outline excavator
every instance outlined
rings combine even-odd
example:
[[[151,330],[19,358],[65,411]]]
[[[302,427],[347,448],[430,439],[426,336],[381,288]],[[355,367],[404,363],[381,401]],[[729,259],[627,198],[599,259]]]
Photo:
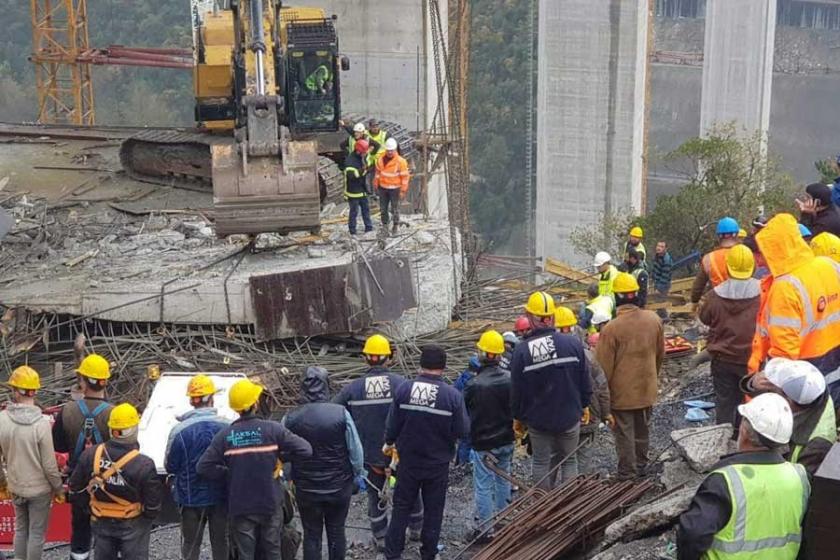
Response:
[[[194,79],[196,130],[148,129],[124,141],[119,152],[123,168],[136,179],[161,184],[212,183],[216,235],[222,237],[232,234],[256,234],[264,232],[319,231],[321,201],[343,190],[343,177],[336,165],[344,156],[339,144],[346,137],[341,118],[340,72],[349,69],[349,59],[340,55],[334,17],[327,17],[321,8],[283,6],[282,0],[232,0],[224,7],[206,0],[193,0],[195,60]],[[391,132],[404,148],[408,134],[395,126]]]

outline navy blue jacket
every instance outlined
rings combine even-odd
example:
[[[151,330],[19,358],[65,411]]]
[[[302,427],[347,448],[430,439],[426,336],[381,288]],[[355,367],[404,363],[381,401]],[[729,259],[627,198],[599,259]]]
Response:
[[[219,416],[215,408],[197,408],[179,417],[180,423],[174,427],[170,433],[167,445],[165,464],[166,471],[175,477],[173,492],[175,501],[180,505],[190,507],[203,507],[225,503],[225,487],[222,481],[211,481],[198,476],[196,469],[199,459],[210,445],[213,438],[221,430],[230,424],[230,421]]]
[[[453,459],[456,441],[469,435],[470,425],[462,394],[445,382],[441,377],[421,373],[415,380],[404,383],[396,389],[386,425],[385,443],[395,443],[402,464],[410,468],[433,468],[447,465]]]
[[[513,417],[529,426],[541,431],[558,432],[571,430],[580,420],[584,407],[589,405],[592,393],[591,381],[582,343],[576,336],[560,333],[551,327],[535,331],[515,347],[511,362],[511,392]]]
[[[382,367],[371,367],[365,375],[344,386],[332,402],[345,406],[349,411],[355,423],[364,451],[364,463],[381,468],[389,465],[391,459],[381,453],[385,438],[385,425],[395,389],[406,382],[405,378]]]
[[[312,447],[307,441],[292,433],[277,422],[260,418],[252,414],[246,414],[216,434],[207,450],[199,460],[196,470],[200,476],[213,480],[227,480],[228,513],[232,517],[251,515],[272,515],[283,506],[282,488],[273,475],[279,459],[285,461],[303,460],[312,456]]]

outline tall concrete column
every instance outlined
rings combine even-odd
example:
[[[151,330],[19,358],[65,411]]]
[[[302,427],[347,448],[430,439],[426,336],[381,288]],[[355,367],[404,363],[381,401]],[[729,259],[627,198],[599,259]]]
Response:
[[[539,11],[537,115],[537,165],[535,243],[537,257],[553,257],[580,264],[590,262],[593,255],[575,255],[568,238],[576,227],[595,225],[601,214],[627,207],[641,212],[644,202],[645,98],[647,72],[648,0],[540,0]]]
[[[777,0],[707,0],[701,110],[700,134],[704,135],[717,123],[722,124],[735,121],[737,127],[746,129],[748,133],[759,131],[765,134],[769,130],[777,5]]]

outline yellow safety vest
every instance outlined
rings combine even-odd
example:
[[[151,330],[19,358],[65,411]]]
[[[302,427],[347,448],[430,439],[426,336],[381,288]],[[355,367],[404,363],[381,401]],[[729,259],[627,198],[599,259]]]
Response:
[[[834,402],[830,396],[826,400],[824,409],[818,422],[808,439],[808,443],[818,438],[824,439],[833,444],[837,439],[837,431]],[[794,445],[790,459],[792,463],[797,463],[800,456],[806,445]]]
[[[386,152],[384,145],[388,137],[388,133],[384,129],[380,129],[380,133],[373,135],[368,132],[369,139],[375,142],[379,145],[379,149],[374,153],[369,154],[369,160],[368,165],[372,167],[374,166],[376,161]]]
[[[609,265],[608,270],[600,275],[599,284],[599,295],[604,296],[613,296],[613,284],[619,272],[617,268],[613,265]]]
[[[615,301],[613,296],[607,296],[599,295],[587,303],[586,308],[594,314],[599,311],[611,317],[615,317]],[[595,325],[589,325],[589,332],[592,333],[596,332]]]

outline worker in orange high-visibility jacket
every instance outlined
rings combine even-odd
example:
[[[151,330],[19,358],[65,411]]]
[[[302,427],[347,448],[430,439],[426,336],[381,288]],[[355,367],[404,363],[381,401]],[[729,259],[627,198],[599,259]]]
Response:
[[[800,235],[796,219],[791,214],[779,214],[770,220],[765,228],[756,235],[756,241],[773,277],[759,323],[766,325],[767,358],[782,357],[810,362],[820,370],[825,377],[832,398],[837,402],[840,398],[840,264],[823,257],[816,257]]]
[[[726,263],[726,256],[730,248],[739,243],[738,235],[740,228],[736,220],[730,217],[723,217],[717,224],[716,233],[718,240],[718,247],[703,256],[691,290],[691,303],[697,304],[706,291],[707,285],[714,288],[729,278]]]
[[[407,162],[398,152],[398,146],[395,139],[390,138],[385,141],[385,153],[376,162],[376,171],[373,184],[378,191],[383,229],[387,234],[387,226],[389,222],[389,206],[393,219],[392,233],[397,233],[399,219],[399,207],[400,201],[408,190],[410,176]]]

